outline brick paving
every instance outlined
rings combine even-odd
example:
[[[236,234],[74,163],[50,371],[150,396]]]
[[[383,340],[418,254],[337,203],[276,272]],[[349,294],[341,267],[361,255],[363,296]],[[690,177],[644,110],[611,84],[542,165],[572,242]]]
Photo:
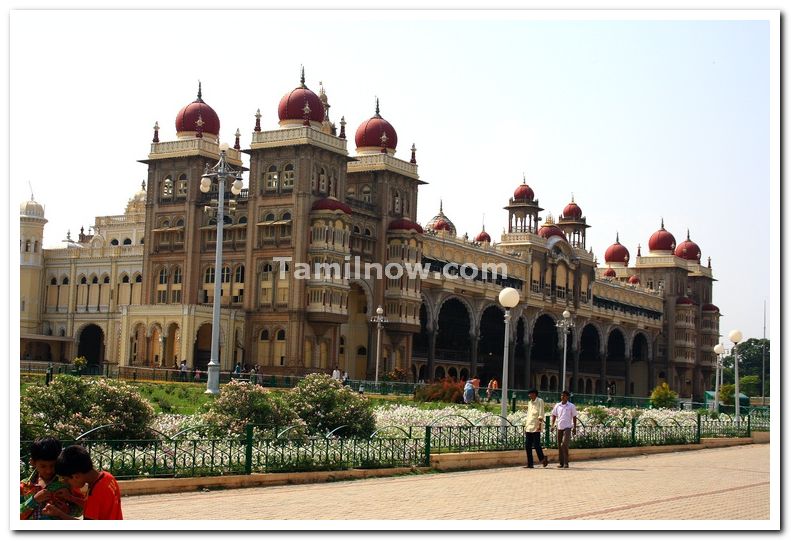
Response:
[[[225,490],[221,491],[127,497],[122,502],[125,519],[172,519],[341,520],[516,519],[529,520],[552,519],[647,519],[769,519],[769,445],[764,444],[613,459],[572,462],[570,469],[557,469],[556,464],[531,470],[519,467],[372,479],[320,484]],[[537,500],[531,496],[535,489],[542,496]],[[554,498],[552,494],[563,494],[564,498]]]

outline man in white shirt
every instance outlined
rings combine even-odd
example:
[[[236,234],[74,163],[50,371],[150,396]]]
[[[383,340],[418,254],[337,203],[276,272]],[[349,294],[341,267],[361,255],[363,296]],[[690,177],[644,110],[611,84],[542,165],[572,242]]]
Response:
[[[561,401],[555,405],[551,413],[551,419],[552,427],[557,427],[557,437],[559,452],[559,468],[569,468],[568,447],[571,434],[576,434],[577,416],[577,410],[573,403],[569,402],[569,392],[565,390],[561,394]]]
[[[539,398],[537,389],[533,388],[528,391],[529,398],[525,423],[525,448],[527,456],[527,468],[533,468],[533,455],[532,451],[535,447],[537,458],[545,468],[548,464],[548,460],[542,450],[540,442],[545,413],[545,404],[543,400]]]
[[[340,381],[341,378],[341,374],[339,369],[337,365],[336,365],[332,373],[332,379],[334,379]]]

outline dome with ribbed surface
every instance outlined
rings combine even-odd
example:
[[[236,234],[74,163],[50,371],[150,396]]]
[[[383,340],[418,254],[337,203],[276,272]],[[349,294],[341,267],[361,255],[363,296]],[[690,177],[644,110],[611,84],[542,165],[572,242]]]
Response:
[[[438,214],[433,217],[426,225],[426,230],[432,230],[437,232],[441,231],[445,231],[452,236],[456,236],[456,230],[455,226],[449,218],[444,214],[442,201],[440,201],[440,206]]]
[[[700,247],[695,242],[690,240],[689,229],[687,232],[687,238],[675,248],[674,254],[677,256],[687,260],[700,262],[701,254]]]
[[[281,125],[288,125],[292,126],[300,123],[304,123],[306,115],[308,121],[316,122],[320,124],[325,119],[325,114],[324,107],[320,98],[305,85],[304,68],[301,75],[300,85],[293,90],[284,95],[281,99],[278,106],[278,115]]]
[[[423,228],[418,224],[406,218],[399,218],[390,222],[387,230],[411,230],[415,231],[419,233],[424,233]]]
[[[220,122],[218,115],[211,107],[202,100],[202,93],[200,82],[196,100],[182,108],[177,115],[175,123],[177,136],[182,137],[190,137],[198,134],[205,135],[212,135],[215,139],[219,138]]]
[[[628,265],[630,257],[628,249],[619,242],[618,234],[616,234],[616,242],[609,247],[605,252],[604,257],[606,263],[616,263]]]
[[[345,203],[331,196],[317,200],[313,205],[311,209],[313,211],[333,211],[331,212],[339,211],[351,215],[352,211],[351,207]]]
[[[662,251],[666,252],[675,250],[676,245],[675,238],[671,233],[665,230],[663,220],[662,221],[660,230],[656,231],[650,238],[648,243],[649,251],[653,252]]]
[[[375,115],[369,119],[360,124],[355,135],[355,141],[358,152],[380,152],[383,147],[391,154],[395,152],[398,140],[397,133],[393,126],[386,120],[381,117],[379,110],[379,102],[377,98],[376,103]]]
[[[616,271],[612,268],[608,268],[604,271],[603,276],[610,278],[616,277]]]

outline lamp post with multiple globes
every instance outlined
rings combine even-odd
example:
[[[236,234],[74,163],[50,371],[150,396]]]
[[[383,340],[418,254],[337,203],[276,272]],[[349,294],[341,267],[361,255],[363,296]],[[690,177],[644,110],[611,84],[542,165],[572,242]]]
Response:
[[[520,298],[519,293],[516,289],[508,287],[503,289],[500,293],[498,298],[500,303],[505,309],[504,321],[505,325],[504,351],[503,356],[502,383],[501,408],[501,435],[504,441],[506,436],[507,408],[508,376],[509,344],[511,315],[510,310],[519,304]]]

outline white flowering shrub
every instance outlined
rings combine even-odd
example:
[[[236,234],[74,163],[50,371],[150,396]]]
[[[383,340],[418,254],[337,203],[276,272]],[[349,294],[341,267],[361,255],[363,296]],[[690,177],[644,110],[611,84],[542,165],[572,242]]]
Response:
[[[325,374],[311,374],[300,381],[286,396],[286,401],[290,407],[304,422],[311,434],[325,434],[344,425],[336,434],[345,437],[369,437],[375,429],[375,420],[373,408],[367,398],[342,385],[342,383]]]

